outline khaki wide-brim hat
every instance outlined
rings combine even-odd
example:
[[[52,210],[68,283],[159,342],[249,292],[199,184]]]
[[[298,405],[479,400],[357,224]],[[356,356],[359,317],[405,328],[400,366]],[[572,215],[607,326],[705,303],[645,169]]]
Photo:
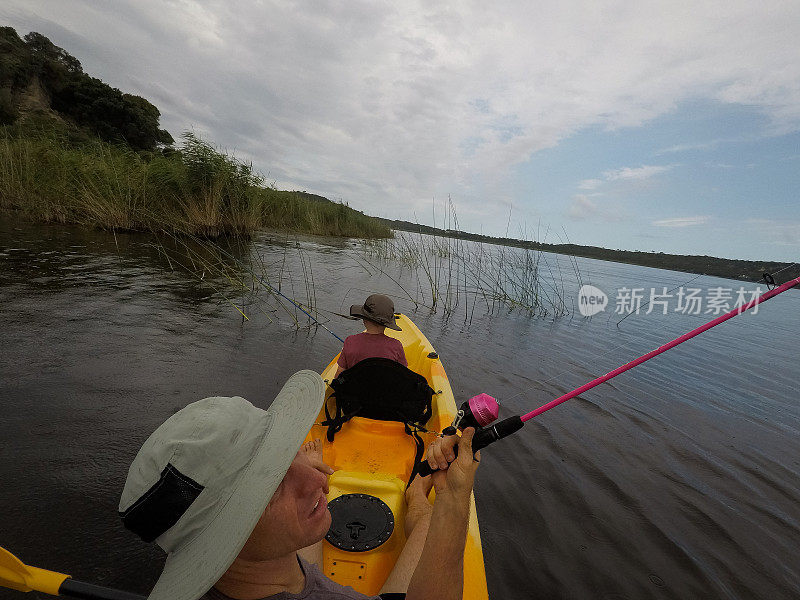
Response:
[[[373,294],[368,297],[363,305],[351,305],[350,312],[350,316],[364,318],[394,330],[401,331],[401,329],[396,323],[394,313],[394,305],[392,300],[387,296],[380,294]]]
[[[293,374],[267,410],[257,408],[242,398],[209,398],[193,403],[172,416],[149,437],[132,463],[120,503],[120,513],[129,529],[129,521],[156,541],[168,554],[163,571],[149,596],[149,600],[196,600],[208,591],[222,576],[240,552],[291,464],[320,410],[324,399],[324,384],[319,374],[306,370]],[[178,492],[166,498],[164,490],[171,487]],[[189,503],[182,513],[171,506]],[[153,521],[168,529],[153,531]]]

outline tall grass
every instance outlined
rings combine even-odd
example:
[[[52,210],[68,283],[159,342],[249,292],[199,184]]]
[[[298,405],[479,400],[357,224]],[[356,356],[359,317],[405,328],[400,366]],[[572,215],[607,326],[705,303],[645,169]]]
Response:
[[[495,314],[503,310],[519,310],[530,316],[564,316],[573,308],[566,303],[565,275],[556,255],[529,248],[514,248],[464,240],[457,237],[442,237],[420,233],[396,232],[393,239],[361,240],[357,259],[367,268],[376,270],[392,280],[411,303],[429,308],[433,312],[441,310],[447,319],[461,314],[465,322],[471,322],[477,309],[486,314]],[[458,222],[454,205],[448,201],[445,217],[446,231],[458,231]],[[575,257],[569,257],[569,279],[573,274],[576,281],[582,280]]]
[[[255,317],[264,317],[271,322],[276,319],[287,318],[297,328],[321,327],[336,336],[326,325],[331,319],[330,314],[324,316],[317,305],[317,297],[311,258],[297,238],[286,234],[279,239],[272,238],[268,244],[255,243],[236,237],[227,237],[215,240],[183,234],[177,235],[160,233],[155,235],[153,245],[164,259],[170,270],[184,273],[195,279],[204,287],[209,288],[241,316],[243,323]]]
[[[87,138],[76,141],[69,131],[53,127],[36,129],[3,128],[0,132],[0,208],[16,210],[35,220],[82,224],[106,229],[157,231],[213,238],[224,235],[248,236],[257,229],[270,228],[306,233],[353,237],[385,237],[391,235],[389,229],[377,221],[340,203],[317,201],[296,193],[280,191],[268,186],[250,165],[223,153],[193,134],[185,133],[180,151],[158,153],[134,151],[125,147]]]
[[[572,258],[565,272],[562,261],[555,255],[527,248],[511,248],[441,236],[396,232],[396,238],[365,240],[347,252],[357,264],[369,279],[370,291],[383,290],[422,309],[441,313],[445,320],[460,318],[468,326],[477,314],[499,314],[512,311],[533,317],[569,315],[564,279],[581,278],[577,263]],[[169,262],[170,268],[184,271],[210,287],[247,321],[254,317],[287,318],[298,328],[322,328],[336,335],[329,327],[332,318],[341,313],[341,308],[335,309],[336,300],[324,296],[318,301],[312,252],[295,236],[284,234],[246,243],[236,237],[213,241],[195,236],[159,236],[157,246]],[[457,219],[453,213],[449,222],[457,228]]]

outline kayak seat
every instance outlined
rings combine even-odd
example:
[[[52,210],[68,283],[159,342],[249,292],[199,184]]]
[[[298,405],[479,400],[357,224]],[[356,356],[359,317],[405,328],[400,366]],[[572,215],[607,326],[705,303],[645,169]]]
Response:
[[[332,443],[337,432],[341,430],[344,423],[356,416],[376,420],[402,422],[405,426],[405,432],[414,438],[416,449],[415,464],[419,462],[424,452],[424,445],[417,431],[427,431],[424,427],[432,415],[432,397],[435,392],[424,377],[393,360],[380,357],[375,357],[362,360],[330,382],[333,393],[325,404],[326,420],[321,423],[327,427],[327,439]],[[329,405],[331,401],[336,404],[333,412]],[[409,482],[415,477],[413,472]]]
[[[340,431],[343,424],[355,416],[379,420],[403,422],[408,428],[423,429],[432,414],[431,400],[434,392],[424,377],[391,359],[376,357],[363,360],[341,373],[337,378],[330,382],[335,409],[331,412],[329,405],[325,405],[326,420],[322,424],[328,427],[327,436],[329,441],[333,441],[336,432]]]

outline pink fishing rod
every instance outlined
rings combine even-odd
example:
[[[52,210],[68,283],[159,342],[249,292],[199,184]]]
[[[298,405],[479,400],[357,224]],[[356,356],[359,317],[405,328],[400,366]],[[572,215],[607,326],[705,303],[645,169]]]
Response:
[[[587,391],[704,332],[717,325],[754,307],[787,290],[800,284],[800,276],[766,292],[748,303],[736,308],[634,360],[565,394],[522,416],[516,415],[505,419],[493,425],[487,425],[497,417],[497,411],[483,419],[476,418],[478,428],[472,443],[473,450],[478,450],[521,429],[525,422]],[[488,399],[497,404],[489,395],[482,394],[469,401],[469,407],[475,412],[473,405],[480,406]],[[417,465],[418,473],[423,476],[430,474],[432,470],[427,462],[423,461]],[[455,427],[451,426],[451,431],[445,430],[445,434],[455,433]],[[462,406],[462,411],[467,410],[466,406]]]

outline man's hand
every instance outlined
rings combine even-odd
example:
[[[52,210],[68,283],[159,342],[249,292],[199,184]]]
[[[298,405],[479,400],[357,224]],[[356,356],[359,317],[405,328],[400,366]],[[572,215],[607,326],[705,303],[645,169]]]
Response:
[[[428,496],[432,487],[432,480],[428,477],[415,477],[411,484],[407,489],[405,493],[407,508],[405,516],[405,526],[404,526],[406,537],[410,537],[411,533],[420,525],[428,526],[433,509],[432,505],[428,499]]]
[[[456,435],[435,439],[429,448],[427,460],[434,471],[430,477],[436,490],[436,496],[423,550],[407,590],[407,600],[461,600],[463,596],[464,551],[469,525],[472,487],[479,457],[477,453],[473,459],[472,442],[475,430],[467,427],[460,438]],[[458,457],[453,451],[458,445]]]
[[[427,460],[434,472],[431,476],[437,495],[450,493],[458,496],[469,495],[473,486],[474,476],[480,460],[480,452],[473,454],[472,445],[475,429],[470,427],[465,429],[460,439],[457,435],[436,438],[428,448]],[[456,445],[458,446],[458,457],[453,449]]]

